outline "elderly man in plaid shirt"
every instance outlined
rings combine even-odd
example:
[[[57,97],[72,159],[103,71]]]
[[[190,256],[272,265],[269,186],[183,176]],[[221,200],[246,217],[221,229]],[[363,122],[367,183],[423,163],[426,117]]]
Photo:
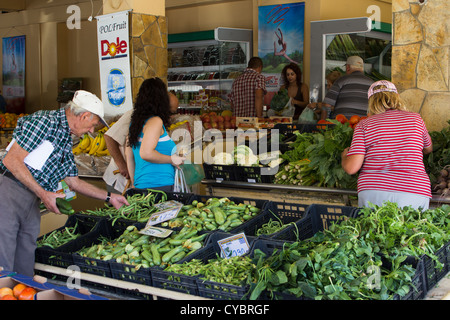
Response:
[[[41,200],[49,211],[60,214],[56,202],[56,198],[65,197],[60,193],[56,193],[58,183],[64,179],[70,189],[90,197],[107,201],[117,209],[124,205],[128,205],[126,198],[118,194],[112,194],[80,179],[72,151],[72,141],[71,134],[81,137],[86,132],[94,133],[94,128],[102,122],[107,125],[103,118],[104,112],[102,102],[93,94],[79,89],[65,108],[50,111],[46,110],[36,112],[19,120],[13,134],[13,140],[7,148],[7,153],[0,163],[0,192],[2,196],[0,203],[0,266],[7,270],[30,276],[34,274],[34,252],[36,248],[36,241],[40,231],[40,212],[39,207]]]
[[[263,66],[261,58],[257,57],[253,57],[248,61],[248,66],[242,75],[239,76],[233,83],[230,95],[230,100],[232,104],[233,111],[233,115],[239,117],[263,117],[263,105],[264,95],[266,92],[265,78],[261,73]]]

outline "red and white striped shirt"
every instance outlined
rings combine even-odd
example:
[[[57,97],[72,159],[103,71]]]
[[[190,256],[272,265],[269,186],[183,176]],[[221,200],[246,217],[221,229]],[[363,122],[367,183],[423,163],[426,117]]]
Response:
[[[358,177],[358,191],[373,190],[405,192],[417,194],[431,198],[431,191],[430,180],[425,170],[423,159],[423,149],[431,145],[431,139],[424,123],[419,114],[410,112],[395,110],[389,110],[381,114],[371,116],[361,121],[355,128],[352,143],[347,155],[364,154],[364,161]]]

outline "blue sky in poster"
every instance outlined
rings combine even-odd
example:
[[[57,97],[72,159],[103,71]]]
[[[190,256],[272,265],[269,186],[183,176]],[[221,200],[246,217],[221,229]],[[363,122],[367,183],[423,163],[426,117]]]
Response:
[[[280,5],[262,6],[259,7],[258,16],[258,22],[259,26],[258,31],[258,56],[262,58],[267,54],[274,53],[274,43],[275,41],[277,51],[280,51],[282,47],[278,43],[277,33],[280,35],[278,28],[280,28],[282,33],[284,42],[287,44],[286,53],[290,54],[295,51],[303,52],[304,30],[304,2],[300,3],[293,3]]]
[[[3,70],[11,71],[19,69],[23,71],[24,66],[25,44],[25,38],[26,37],[22,36],[15,37],[3,38],[3,45],[2,43],[3,50],[3,57],[5,57],[3,60]]]

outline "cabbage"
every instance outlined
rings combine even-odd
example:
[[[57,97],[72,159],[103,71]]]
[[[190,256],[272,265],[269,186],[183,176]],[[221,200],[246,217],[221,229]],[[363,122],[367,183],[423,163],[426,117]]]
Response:
[[[230,154],[225,152],[221,152],[214,156],[213,160],[214,164],[219,165],[232,165],[234,162],[233,156]]]

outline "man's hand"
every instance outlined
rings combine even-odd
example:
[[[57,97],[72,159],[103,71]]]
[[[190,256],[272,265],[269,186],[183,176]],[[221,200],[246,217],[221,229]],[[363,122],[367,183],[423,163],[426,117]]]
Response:
[[[57,206],[56,202],[56,198],[65,198],[64,194],[46,191],[42,193],[40,198],[41,200],[49,211],[57,214],[61,214],[58,207]]]
[[[112,193],[111,196],[110,202],[116,209],[120,209],[123,205],[129,205],[129,204],[127,200],[124,196],[117,194]]]

